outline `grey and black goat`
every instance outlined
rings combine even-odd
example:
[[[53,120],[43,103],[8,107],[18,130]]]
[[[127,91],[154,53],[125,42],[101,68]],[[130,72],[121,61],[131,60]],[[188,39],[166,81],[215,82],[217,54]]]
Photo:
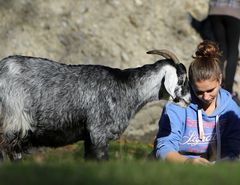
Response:
[[[177,57],[172,53],[166,50],[153,50],[146,53],[153,54],[160,54],[166,58],[153,63],[136,68],[131,68],[123,70],[100,65],[67,65],[52,61],[48,59],[23,56],[10,56],[0,61],[0,148],[2,155],[13,160],[17,160],[22,158],[22,153],[33,147],[39,147],[43,146],[52,147],[62,146],[76,142],[80,140],[84,140],[85,151],[84,156],[87,159],[95,159],[100,160],[108,158],[108,151],[109,141],[118,138],[128,126],[130,120],[146,103],[157,100],[170,97],[174,102],[183,101],[186,103],[190,103],[190,96],[185,66],[179,63]]]

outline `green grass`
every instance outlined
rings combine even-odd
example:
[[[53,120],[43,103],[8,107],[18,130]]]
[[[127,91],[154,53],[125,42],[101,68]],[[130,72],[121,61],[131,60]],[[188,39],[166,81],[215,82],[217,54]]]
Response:
[[[152,149],[149,145],[134,143],[126,143],[112,142],[110,146],[110,160],[106,162],[87,162],[82,159],[83,149],[82,142],[79,143],[65,147],[56,149],[45,149],[30,155],[24,156],[24,161],[17,163],[4,162],[0,167],[0,185],[51,185],[70,185],[77,184],[92,185],[96,184],[101,185],[116,185],[120,184],[141,185],[153,185],[157,184],[168,185],[187,185],[191,184],[198,185],[198,184],[205,185],[215,184],[220,185],[225,185],[240,184],[240,163],[220,163],[210,167],[190,165],[171,164],[160,161],[152,161],[146,160],[146,157]]]
[[[56,164],[85,163],[83,156],[84,149],[83,146],[83,142],[78,142],[78,143],[64,147],[53,149],[48,148],[35,152],[31,155],[27,155],[24,157],[25,161],[33,161],[39,163],[49,164],[51,163]],[[150,152],[152,150],[152,146],[150,145],[138,143],[133,143],[114,141],[116,142],[111,142],[109,149],[109,157],[110,161],[123,161],[140,160],[144,160]]]

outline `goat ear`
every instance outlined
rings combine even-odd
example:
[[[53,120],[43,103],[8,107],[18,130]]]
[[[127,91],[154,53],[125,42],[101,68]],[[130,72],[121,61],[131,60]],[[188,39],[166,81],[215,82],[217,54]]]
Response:
[[[175,89],[177,85],[178,81],[178,78],[176,72],[168,72],[167,74],[166,72],[164,84],[166,90],[173,99],[175,99],[176,95],[175,97]]]
[[[159,93],[159,99],[163,99],[168,100],[170,96],[168,92],[165,87],[165,78],[162,79],[161,87]]]

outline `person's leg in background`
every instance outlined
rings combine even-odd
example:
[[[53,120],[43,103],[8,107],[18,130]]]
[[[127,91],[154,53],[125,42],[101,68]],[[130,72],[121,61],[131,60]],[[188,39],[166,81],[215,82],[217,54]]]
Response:
[[[226,30],[225,28],[226,34],[227,53],[226,56],[227,62],[225,72],[226,76],[225,77],[225,87],[229,92],[233,93],[233,89],[234,79],[236,73],[238,61],[238,55],[239,53],[238,48],[240,33],[240,20],[236,18],[228,16],[224,16],[223,20]]]
[[[224,69],[224,65],[226,61],[227,55],[227,47],[226,32],[225,25],[223,23],[223,16],[221,15],[210,15],[209,18],[210,19],[215,40],[214,41],[219,45],[220,49],[222,52],[221,63],[221,67],[223,74],[224,77],[223,82],[223,87],[224,85],[225,73]]]

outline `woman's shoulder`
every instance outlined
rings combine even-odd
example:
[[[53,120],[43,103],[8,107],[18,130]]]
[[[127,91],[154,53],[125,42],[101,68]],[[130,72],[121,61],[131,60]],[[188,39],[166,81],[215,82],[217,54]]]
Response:
[[[181,122],[181,124],[182,122],[183,124],[186,119],[186,108],[181,106],[174,103],[167,103],[164,108],[164,113],[163,115],[168,117],[168,118],[172,124],[177,124]],[[180,123],[179,125],[181,125]]]
[[[177,104],[175,103],[169,102],[165,104],[165,109],[168,110],[175,111],[184,112],[185,111],[187,107],[184,107]]]
[[[218,101],[219,101],[218,106],[221,110],[230,110],[234,109],[234,110],[238,111],[240,110],[238,105],[236,101],[235,101],[230,93],[226,90],[222,88],[221,88],[219,93],[220,95]]]
[[[219,97],[221,106],[225,105],[223,104],[229,104],[227,105],[231,104],[234,104],[235,102],[232,97],[233,97],[232,94],[223,88],[221,88],[219,92]]]

